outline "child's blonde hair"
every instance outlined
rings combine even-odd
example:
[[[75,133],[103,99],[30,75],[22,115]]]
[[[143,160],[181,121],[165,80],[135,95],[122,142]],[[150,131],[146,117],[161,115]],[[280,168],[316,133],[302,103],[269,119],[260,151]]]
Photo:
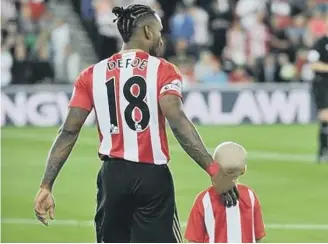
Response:
[[[216,147],[213,154],[213,158],[218,162],[223,172],[228,175],[236,175],[236,178],[237,177],[245,173],[246,169],[246,161],[247,153],[244,147],[234,142],[223,142]]]

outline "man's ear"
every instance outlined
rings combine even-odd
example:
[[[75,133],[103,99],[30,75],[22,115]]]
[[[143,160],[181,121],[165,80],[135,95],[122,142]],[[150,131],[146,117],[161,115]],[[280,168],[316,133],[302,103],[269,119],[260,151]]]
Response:
[[[144,28],[144,33],[147,40],[151,40],[153,36],[153,34],[149,26],[147,25],[145,25]]]

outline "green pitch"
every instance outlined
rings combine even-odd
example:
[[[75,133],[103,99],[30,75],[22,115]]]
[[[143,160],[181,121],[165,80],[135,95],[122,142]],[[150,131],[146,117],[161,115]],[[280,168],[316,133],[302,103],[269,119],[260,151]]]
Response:
[[[224,140],[230,140],[238,142],[245,146],[249,153],[249,161],[247,174],[241,178],[242,182],[248,184],[254,188],[260,199],[267,228],[267,237],[264,242],[328,242],[328,165],[318,165],[313,163],[316,149],[316,126],[296,126],[247,126],[225,127],[215,126],[199,127],[200,132],[206,144],[211,149]],[[1,220],[2,242],[91,242],[95,241],[92,223],[95,207],[95,178],[100,165],[97,155],[98,138],[94,128],[84,128],[76,147],[73,152],[56,183],[54,193],[56,201],[56,220],[51,223],[49,227],[44,227],[34,219],[33,202],[44,168],[48,150],[56,133],[56,128],[2,128],[2,171]],[[177,201],[181,224],[187,220],[189,210],[197,193],[209,185],[208,177],[180,148],[175,140],[170,135],[170,144],[172,159],[170,163],[175,182]]]

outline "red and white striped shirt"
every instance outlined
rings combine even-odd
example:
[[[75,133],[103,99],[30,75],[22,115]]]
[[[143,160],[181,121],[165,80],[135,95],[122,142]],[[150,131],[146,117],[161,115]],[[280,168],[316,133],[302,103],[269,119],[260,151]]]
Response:
[[[264,225],[259,201],[255,194],[251,189],[244,185],[238,184],[238,188],[240,195],[240,199],[235,207],[225,208],[220,200],[220,196],[216,193],[213,187],[211,187],[200,193],[197,197],[193,206],[189,217],[185,234],[185,238],[191,242],[208,243],[253,243],[257,240],[262,239],[265,235]]]
[[[100,140],[99,155],[125,159],[130,161],[154,164],[166,164],[169,160],[169,152],[165,126],[165,119],[159,107],[159,99],[166,94],[172,94],[181,97],[182,79],[180,73],[174,65],[164,60],[152,56],[147,53],[140,50],[128,50],[114,55],[108,59],[102,61],[84,70],[79,76],[76,81],[70,104],[70,107],[78,107],[90,111],[94,108],[97,120],[97,124]]]

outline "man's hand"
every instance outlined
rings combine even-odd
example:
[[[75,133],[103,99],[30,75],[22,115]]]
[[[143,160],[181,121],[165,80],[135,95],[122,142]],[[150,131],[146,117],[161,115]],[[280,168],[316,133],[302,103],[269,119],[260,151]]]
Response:
[[[48,216],[52,221],[54,218],[54,214],[55,204],[53,196],[50,190],[43,188],[41,188],[37,194],[35,199],[34,206],[34,211],[37,218],[37,219],[45,225],[48,226],[49,222]]]
[[[239,198],[239,190],[238,192],[237,186],[234,186],[232,190],[230,190],[227,192],[221,194],[221,200],[225,207],[229,207],[236,206],[237,202],[237,201]]]
[[[236,176],[234,175],[226,175],[221,169],[218,174],[212,177],[211,178],[213,186],[218,194],[220,194],[221,198],[221,200],[226,207],[229,207],[236,206],[237,202],[239,198],[239,193],[237,188],[235,184]]]

